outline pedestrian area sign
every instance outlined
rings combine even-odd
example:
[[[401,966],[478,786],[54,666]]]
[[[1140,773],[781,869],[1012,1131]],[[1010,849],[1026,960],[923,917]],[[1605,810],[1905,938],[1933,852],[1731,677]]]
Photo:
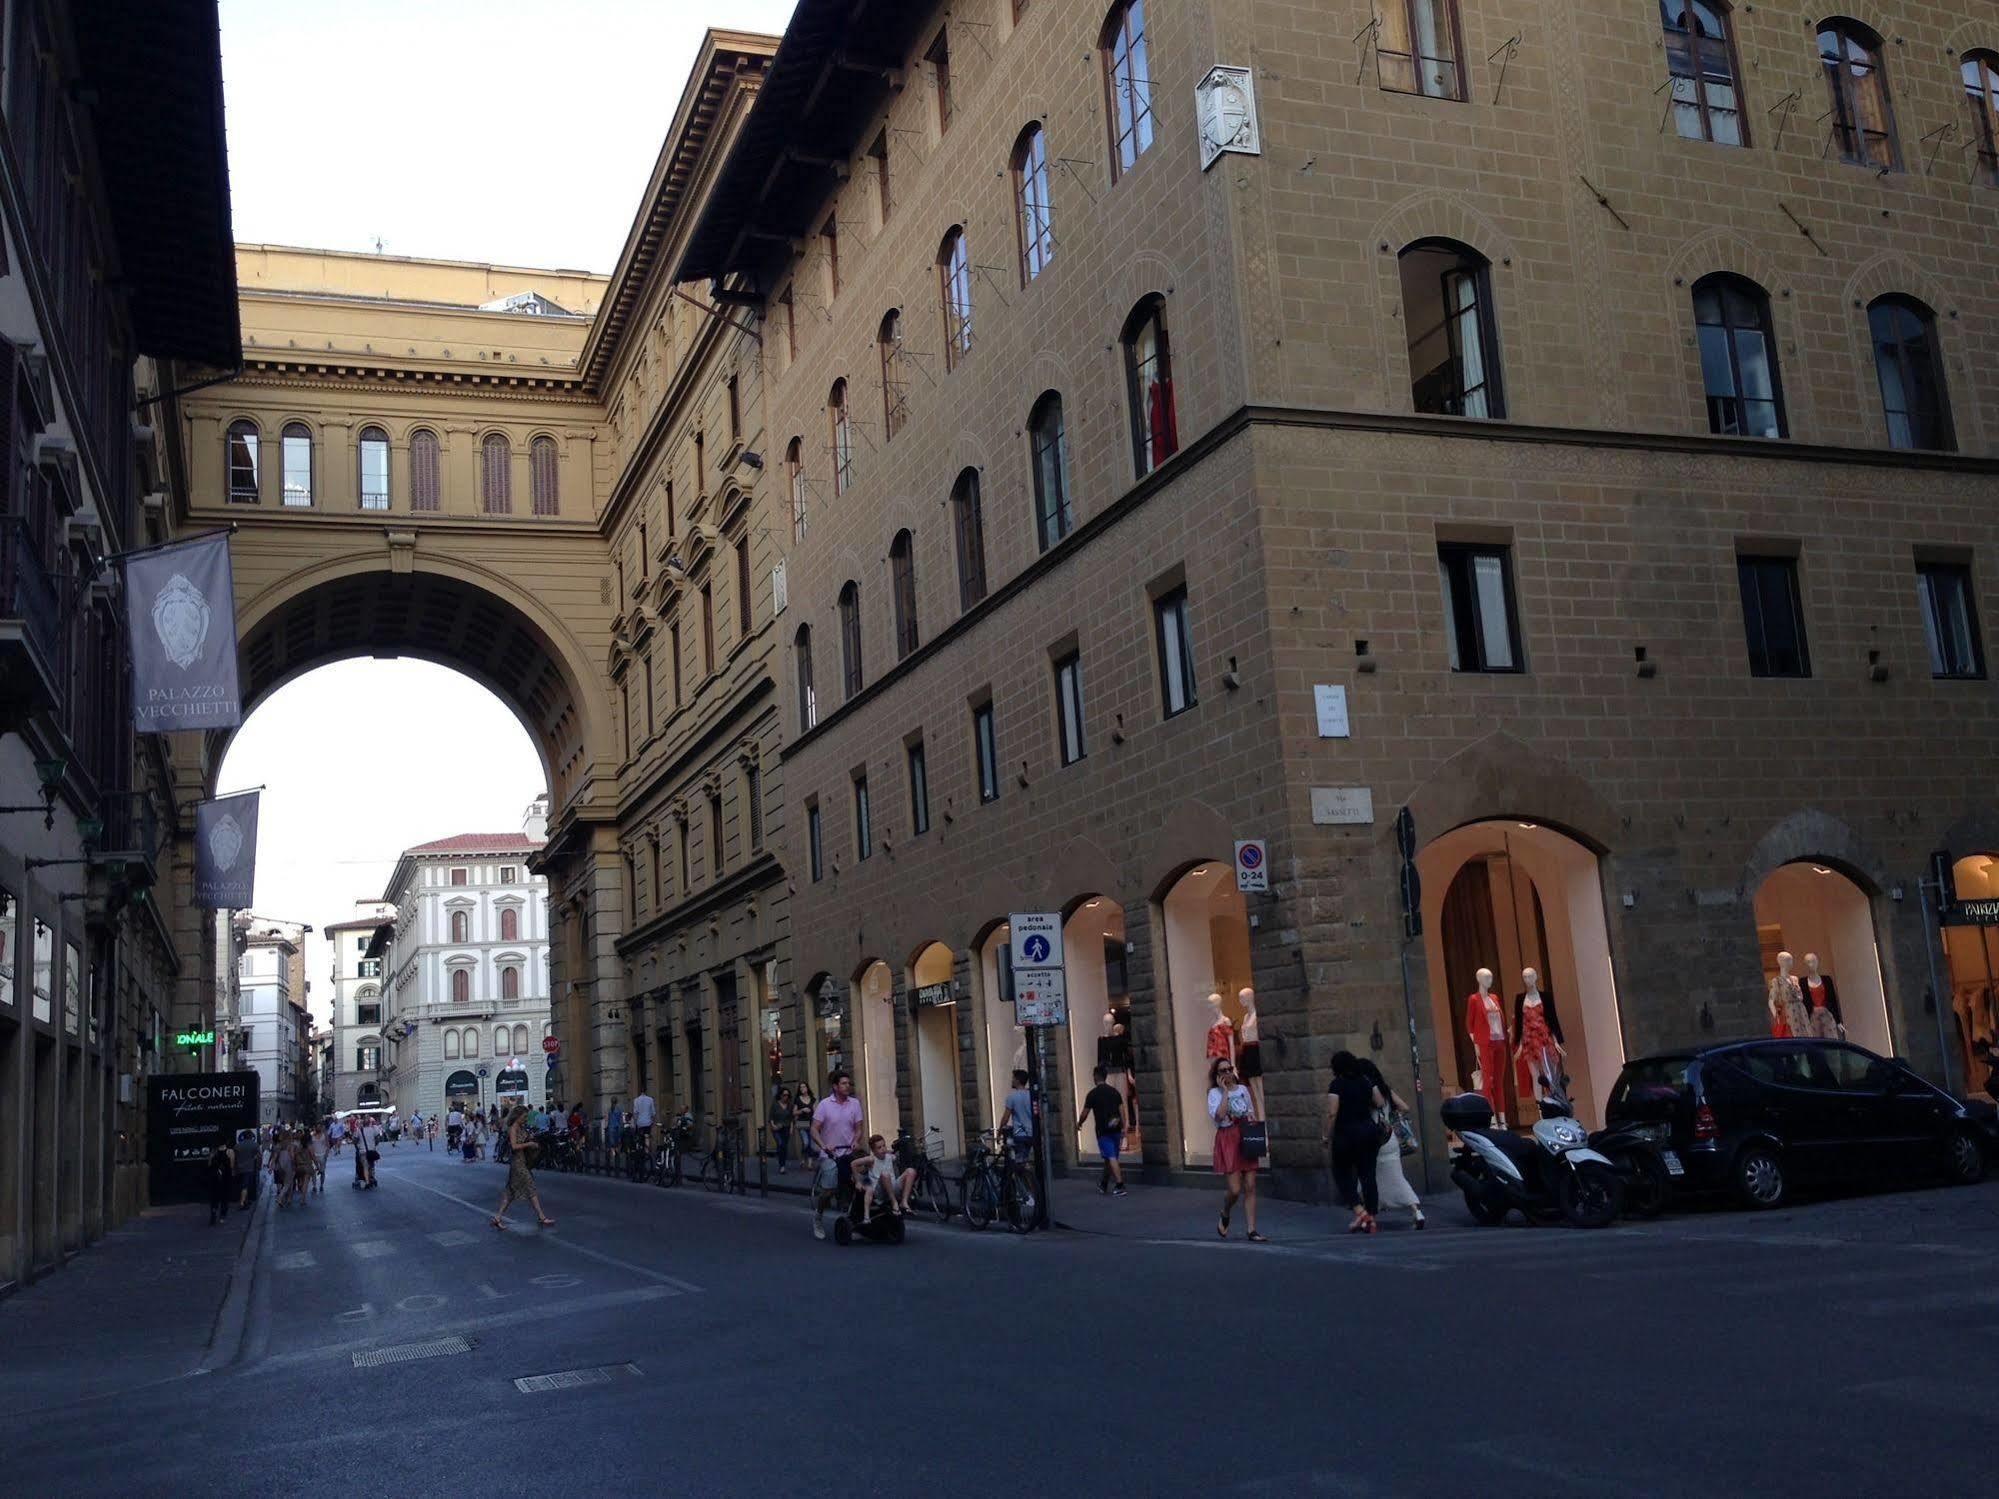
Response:
[[[1016,1022],[1024,1026],[1062,1025],[1067,1021],[1066,988],[1062,939],[1062,920],[1059,912],[1015,912],[1008,917]]]

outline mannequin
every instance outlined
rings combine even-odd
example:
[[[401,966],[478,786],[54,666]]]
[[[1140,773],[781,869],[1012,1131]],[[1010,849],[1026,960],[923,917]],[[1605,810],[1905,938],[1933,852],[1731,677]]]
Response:
[[[1835,984],[1830,976],[1821,973],[1819,956],[1815,953],[1807,953],[1804,958],[1805,971],[1801,984],[1811,1034],[1824,1039],[1845,1039],[1845,1029]]]
[[[1265,1119],[1263,1072],[1260,1059],[1260,1046],[1254,989],[1245,986],[1239,991],[1238,998],[1242,1016],[1238,1031],[1238,1073],[1241,1080],[1249,1085],[1252,1097],[1255,1118]]]
[[[1223,1000],[1220,992],[1211,992],[1206,999],[1212,1011],[1211,1022],[1206,1035],[1205,1057],[1211,1062],[1216,1057],[1228,1057],[1233,1064],[1236,1056],[1236,1038],[1234,1026],[1223,1009]]]
[[[1476,971],[1476,989],[1465,1001],[1464,1024],[1478,1060],[1478,1079],[1476,1090],[1483,1093],[1492,1109],[1495,1122],[1504,1124],[1506,1087],[1505,1077],[1509,1048],[1504,1009],[1498,996],[1492,992],[1494,977],[1492,970],[1482,967]]]
[[[1523,991],[1515,997],[1514,1020],[1516,1078],[1518,1097],[1567,1102],[1563,1062],[1566,1051],[1560,1022],[1551,996],[1541,992],[1538,973],[1531,967],[1522,970]]]
[[[1793,975],[1794,955],[1787,951],[1780,951],[1777,956],[1778,973],[1770,981],[1767,999],[1772,1037],[1810,1036],[1812,1032],[1799,981]]]
[[[1097,1063],[1111,1073],[1118,1073],[1128,1070],[1131,1066],[1129,1046],[1125,1031],[1112,1011],[1108,1010],[1101,1016]]]

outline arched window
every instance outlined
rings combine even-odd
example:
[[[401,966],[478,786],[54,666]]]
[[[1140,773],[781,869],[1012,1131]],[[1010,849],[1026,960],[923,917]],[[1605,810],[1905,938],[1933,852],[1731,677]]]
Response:
[[[227,432],[228,498],[233,503],[256,504],[260,499],[259,474],[259,455],[260,439],[258,426],[250,420],[238,420],[230,425]]]
[[[952,489],[952,508],[962,609],[969,609],[984,598],[987,590],[984,555],[982,507],[979,474],[977,468],[967,467],[960,474]]]
[[[860,692],[863,681],[862,640],[858,583],[850,580],[841,589],[838,600],[841,632],[844,695],[850,699]]]
[[[1036,503],[1036,526],[1039,549],[1045,552],[1069,533],[1074,523],[1068,472],[1068,458],[1062,397],[1051,390],[1040,397],[1030,413],[1029,432]]]
[[[459,910],[450,913],[450,942],[461,944],[468,941],[469,917],[467,911]]]
[[[1022,131],[1015,144],[1011,160],[1021,284],[1025,286],[1047,266],[1056,248],[1052,228],[1052,200],[1045,135],[1039,123],[1031,123]]]
[[[1154,125],[1143,0],[1121,0],[1110,9],[1100,36],[1099,45],[1106,88],[1111,168],[1114,183],[1152,143]]]
[[[1971,136],[1977,156],[1974,166],[1976,180],[1987,186],[1999,186],[1999,54],[1986,49],[1966,54],[1962,59],[1961,70],[1970,118]]]
[[[802,457],[802,438],[794,437],[787,446],[785,456],[787,483],[794,542],[806,537],[808,527],[805,478]]]
[[[436,511],[441,507],[440,464],[440,445],[436,434],[426,429],[417,429],[410,436],[410,506],[412,511]]]
[[[1676,128],[1681,137],[1734,145],[1747,145],[1747,133],[1742,117],[1729,7],[1720,0],[1660,0],[1661,18],[1669,72],[1671,105]]]
[[[1831,125],[1834,143],[1844,161],[1888,170],[1899,166],[1899,152],[1886,76],[1882,62],[1880,37],[1870,29],[1848,18],[1832,18],[1820,23],[1818,42],[1831,96]]]
[[[478,1029],[469,1027],[463,1031],[463,1056],[467,1058],[477,1058],[480,1054],[480,1044]],[[461,969],[460,976],[464,975]]]
[[[387,434],[377,426],[362,429],[358,439],[358,467],[359,507],[364,510],[387,511],[390,507],[390,449]]]
[[[538,516],[553,516],[559,514],[558,451],[556,441],[550,436],[537,436],[530,444],[531,512]]]
[[[1922,303],[1905,295],[1887,295],[1871,303],[1868,313],[1884,415],[1891,445],[1898,448],[1950,450],[1956,449],[1934,312]]]
[[[518,1023],[513,1026],[512,1049],[516,1054],[524,1054],[528,1051],[529,1039],[528,1027],[523,1023]]]
[[[470,971],[461,967],[451,972],[450,989],[452,1002],[460,1004],[468,1003],[470,999]]]
[[[828,400],[828,410],[834,471],[834,490],[836,495],[845,494],[852,482],[853,445],[847,381],[841,378],[832,385]]]
[[[302,421],[284,425],[281,436],[281,473],[283,505],[291,507],[310,507],[313,502],[313,441],[310,429]]]
[[[497,1058],[505,1055],[508,1051],[511,1032],[507,1026],[496,1026],[493,1035],[493,1055]]]
[[[1758,285],[1738,276],[1714,273],[1694,283],[1693,300],[1710,431],[1719,434],[1777,438],[1787,436],[1768,297]]]
[[[511,510],[511,450],[507,438],[501,433],[490,433],[483,440],[481,446],[481,507],[483,513],[491,515],[509,514]]]
[[[1422,413],[1499,419],[1505,417],[1487,260],[1467,247],[1448,240],[1423,240],[1406,247],[1400,254],[1400,277],[1415,410]]]
[[[937,261],[944,328],[945,369],[954,369],[970,351],[973,339],[973,307],[969,255],[963,227],[953,227],[940,243]]]
[[[460,1041],[459,1034],[456,1028],[446,1028],[443,1034],[443,1055],[445,1059],[457,1059],[460,1054]]]
[[[891,545],[890,558],[897,653],[898,659],[905,657],[917,648],[919,637],[912,534],[906,529],[897,534]]]
[[[797,703],[799,731],[804,734],[816,725],[816,691],[814,683],[810,627],[801,623],[794,637],[794,662],[798,699]]]
[[[1142,301],[1127,320],[1122,337],[1124,347],[1136,474],[1142,477],[1178,450],[1177,425],[1169,340],[1164,315],[1164,298],[1155,294]]]
[[[1382,0],[1376,10],[1381,22],[1376,44],[1379,82],[1383,90],[1459,100],[1465,98],[1456,0]]]
[[[514,907],[503,907],[500,912],[499,933],[499,941],[519,941],[519,910]]]
[[[892,439],[901,428],[906,418],[906,388],[902,357],[903,341],[899,309],[892,309],[883,316],[878,331],[878,349],[880,360],[884,407],[884,439]]]

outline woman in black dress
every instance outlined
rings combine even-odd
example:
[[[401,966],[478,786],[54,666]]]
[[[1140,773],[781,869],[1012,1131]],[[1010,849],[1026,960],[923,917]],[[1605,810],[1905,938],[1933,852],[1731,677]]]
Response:
[[[1355,1055],[1343,1050],[1334,1055],[1322,1139],[1330,1147],[1334,1185],[1343,1204],[1353,1210],[1348,1232],[1376,1232],[1375,1214],[1379,1205],[1375,1166],[1381,1130],[1375,1113],[1387,1103],[1381,1091],[1363,1072]]]

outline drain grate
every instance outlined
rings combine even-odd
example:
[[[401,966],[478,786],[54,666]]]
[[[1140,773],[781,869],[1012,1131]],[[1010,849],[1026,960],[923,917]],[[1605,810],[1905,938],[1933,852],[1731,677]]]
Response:
[[[606,1384],[621,1378],[638,1377],[643,1373],[635,1363],[624,1363],[563,1371],[548,1374],[518,1378],[513,1381],[518,1392],[525,1393],[539,1393]]]
[[[459,1335],[443,1338],[358,1352],[352,1355],[353,1367],[369,1368],[471,1352],[473,1344]]]

